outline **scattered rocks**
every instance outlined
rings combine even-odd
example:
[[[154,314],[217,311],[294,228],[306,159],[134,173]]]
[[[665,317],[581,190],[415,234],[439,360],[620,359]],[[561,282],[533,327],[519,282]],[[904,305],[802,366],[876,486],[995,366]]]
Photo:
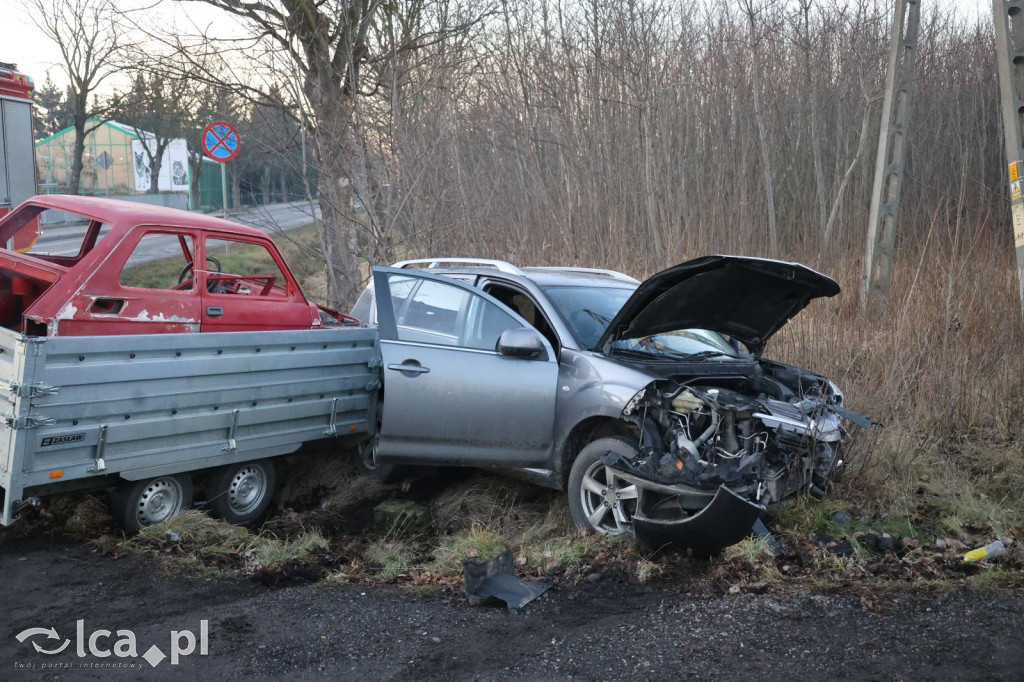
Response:
[[[842,527],[849,526],[852,521],[852,517],[844,511],[839,511],[834,514],[832,518],[832,522],[836,525]]]
[[[898,540],[888,533],[879,533],[873,529],[866,532],[854,534],[854,539],[863,545],[874,551],[882,553],[896,553],[898,544]]]

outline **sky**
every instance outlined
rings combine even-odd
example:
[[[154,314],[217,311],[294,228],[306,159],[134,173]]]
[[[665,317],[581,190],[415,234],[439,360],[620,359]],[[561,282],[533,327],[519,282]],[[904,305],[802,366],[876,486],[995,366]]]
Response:
[[[0,4],[5,5],[3,26],[0,30],[0,62],[16,63],[20,71],[29,75],[39,84],[43,82],[48,71],[56,84],[63,84],[67,82],[58,65],[60,56],[55,46],[49,42],[32,22],[22,0],[0,0]],[[147,8],[142,12],[148,20],[166,26],[175,25],[194,32],[194,25],[203,28],[214,26],[214,33],[230,32],[236,25],[233,19],[221,10],[200,2],[185,2],[170,0],[114,0],[119,9],[127,11]],[[988,0],[939,0],[945,2],[952,2],[967,18],[990,14],[992,3]],[[925,9],[933,0],[928,1],[921,7]]]
[[[66,84],[68,79],[61,73],[59,51],[33,23],[23,0],[0,0],[0,4],[4,7],[3,17],[11,20],[0,22],[0,62],[15,63],[19,71],[28,75],[39,85],[44,81],[48,70],[53,81],[58,84]],[[196,27],[203,29],[213,25],[216,33],[230,35],[237,25],[235,19],[222,10],[200,2],[185,2],[173,0],[114,0],[115,5],[139,23],[181,27],[184,32],[196,33]]]

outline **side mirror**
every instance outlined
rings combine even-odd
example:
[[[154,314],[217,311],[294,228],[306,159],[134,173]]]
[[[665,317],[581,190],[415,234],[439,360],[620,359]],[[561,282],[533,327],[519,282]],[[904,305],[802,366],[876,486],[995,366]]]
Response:
[[[497,343],[497,352],[504,356],[519,358],[534,359],[542,355],[544,348],[542,338],[536,330],[525,327],[504,330]]]

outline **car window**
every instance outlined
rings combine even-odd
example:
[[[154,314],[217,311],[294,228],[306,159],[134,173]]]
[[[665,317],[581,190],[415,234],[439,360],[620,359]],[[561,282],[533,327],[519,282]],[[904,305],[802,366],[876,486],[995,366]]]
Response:
[[[508,329],[520,328],[522,324],[495,305],[480,296],[473,295],[470,313],[467,322],[467,332],[461,345],[470,348],[495,351],[501,334]]]
[[[369,323],[373,320],[372,311],[372,307],[374,299],[373,284],[372,279],[360,295],[351,310],[349,315],[359,320],[364,324]]]
[[[393,301],[400,340],[416,341],[424,340],[421,332],[429,333],[431,342],[447,345],[457,345],[460,337],[460,324],[464,323],[464,317],[469,299],[469,293],[456,287],[428,280],[424,280],[413,294],[403,312],[401,304],[407,283],[400,280],[392,285],[392,292],[397,288],[397,295],[393,293]]]
[[[211,293],[218,293],[280,299],[286,297],[288,282],[268,248],[264,245],[225,239],[210,238],[206,240],[205,264],[207,288]]]
[[[186,291],[193,289],[193,274],[190,266],[195,249],[192,236],[161,232],[150,232],[143,235],[126,261],[119,275],[119,281],[122,286],[136,288]]]
[[[482,288],[485,292],[518,314],[546,338],[557,353],[560,348],[559,339],[544,314],[529,295],[509,286],[490,281]]]
[[[501,334],[507,329],[520,327],[521,323],[500,308],[481,296],[450,284],[419,278],[390,275],[389,280],[399,340],[428,343],[494,351]]]

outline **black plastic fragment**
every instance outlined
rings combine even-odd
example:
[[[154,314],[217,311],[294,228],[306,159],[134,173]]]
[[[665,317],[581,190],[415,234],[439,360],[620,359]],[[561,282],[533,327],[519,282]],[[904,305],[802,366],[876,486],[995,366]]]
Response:
[[[492,559],[482,562],[467,559],[464,563],[464,578],[466,594],[471,604],[478,604],[492,598],[505,602],[509,613],[515,614],[518,610],[542,594],[549,588],[547,584],[522,580],[515,575],[513,552],[506,550]]]
[[[847,409],[841,406],[833,405],[831,408],[833,412],[859,426],[866,428],[870,427],[874,422],[869,418],[865,416]]]
[[[720,486],[711,502],[696,514],[682,519],[663,519],[649,518],[639,515],[633,517],[634,534],[639,541],[652,550],[690,550],[695,557],[710,557],[750,535],[765,507],[749,501],[724,486]]]
[[[784,549],[781,544],[777,541],[765,525],[762,519],[758,518],[754,524],[752,531],[757,537],[764,541],[768,548],[772,551],[774,556],[778,557],[784,555]]]

